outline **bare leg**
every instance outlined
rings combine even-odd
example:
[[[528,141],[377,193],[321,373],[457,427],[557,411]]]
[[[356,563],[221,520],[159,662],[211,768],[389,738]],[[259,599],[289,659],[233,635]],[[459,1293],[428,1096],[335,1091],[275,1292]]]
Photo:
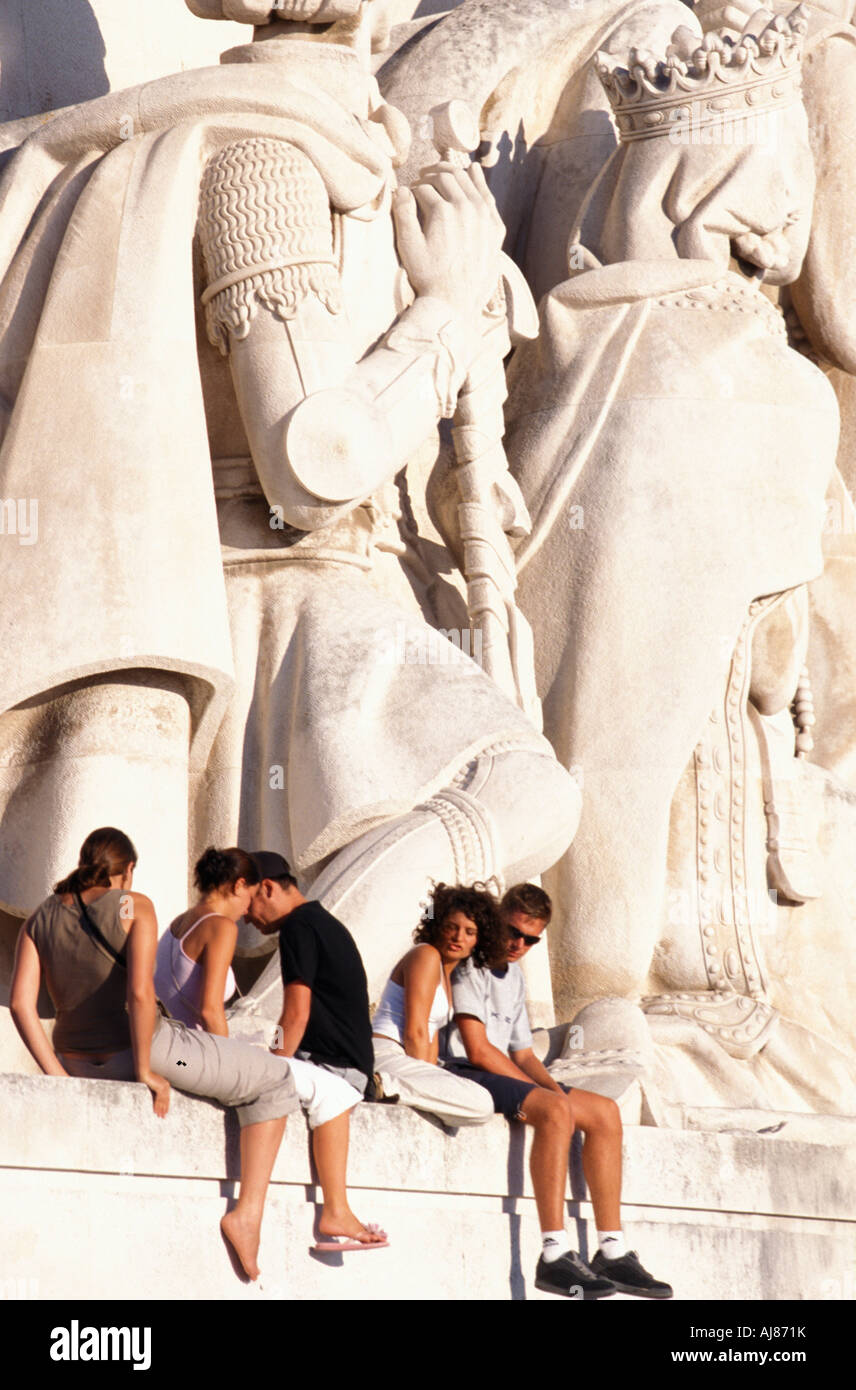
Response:
[[[574,1125],[584,1133],[582,1159],[584,1172],[592,1203],[597,1230],[614,1231],[621,1228],[620,1202],[622,1153],[622,1126],[619,1108],[613,1100],[589,1092],[574,1090],[566,1098]]]
[[[313,1152],[324,1199],[323,1211],[319,1223],[319,1232],[326,1236],[346,1236],[366,1244],[382,1243],[386,1237],[381,1233],[371,1231],[362,1224],[350,1209],[346,1187],[346,1177],[350,1112],[347,1111],[313,1130]]]
[[[573,1128],[571,1112],[563,1097],[546,1089],[535,1087],[525,1099],[521,1112],[522,1120],[534,1128],[534,1137],[530,1160],[530,1170],[541,1230],[546,1231],[564,1230],[565,1220],[565,1195],[568,1172],[568,1160]]]
[[[264,1203],[273,1165],[285,1130],[285,1116],[248,1125],[242,1129],[240,1138],[241,1158],[241,1178],[239,1198],[235,1207],[223,1217],[220,1224],[222,1232],[231,1245],[248,1277],[253,1281],[260,1273],[257,1260]]]

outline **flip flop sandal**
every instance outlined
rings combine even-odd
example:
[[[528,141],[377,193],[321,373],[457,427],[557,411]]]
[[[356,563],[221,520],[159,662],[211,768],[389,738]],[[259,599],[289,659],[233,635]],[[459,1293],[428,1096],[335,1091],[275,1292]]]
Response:
[[[366,1223],[366,1230],[373,1234],[384,1236],[383,1241],[367,1242],[348,1237],[330,1237],[317,1240],[313,1248],[318,1252],[341,1252],[376,1250],[389,1247],[389,1242],[386,1238],[386,1232],[382,1231],[376,1223]]]

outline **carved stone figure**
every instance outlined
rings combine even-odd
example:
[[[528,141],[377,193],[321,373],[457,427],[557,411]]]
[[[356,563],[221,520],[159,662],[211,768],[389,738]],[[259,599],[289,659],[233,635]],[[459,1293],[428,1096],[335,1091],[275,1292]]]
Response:
[[[837,393],[842,424],[836,471],[830,486],[824,532],[825,572],[808,586],[810,620],[807,663],[821,714],[814,732],[814,760],[851,784],[856,772],[856,730],[851,694],[856,673],[856,630],[851,617],[856,586],[856,517],[850,496],[856,479],[854,436],[856,425],[856,342],[854,338],[854,273],[850,242],[851,210],[856,199],[852,162],[840,156],[855,134],[856,112],[852,91],[856,57],[856,35],[852,5],[831,1],[809,8],[803,68],[803,94],[817,179],[811,235],[799,277],[780,294],[793,346],[821,366]],[[755,5],[746,0],[724,6],[716,0],[704,0],[694,6],[703,28],[724,27],[733,35],[752,17]],[[790,7],[785,0],[774,0],[767,8],[774,13],[785,13]]]
[[[599,52],[625,56],[632,46],[663,52],[675,27],[692,21],[682,0],[575,0],[462,0],[422,29],[402,25],[394,34],[406,38],[378,69],[378,80],[386,98],[409,115],[414,139],[401,173],[410,181],[431,157],[431,109],[450,98],[464,99],[477,116],[482,135],[481,160],[507,229],[506,248],[523,270],[537,300],[566,276],[568,236],[588,187],[617,144],[608,102],[592,61]]]
[[[778,1019],[776,978],[764,959],[766,856],[752,853],[768,839],[772,884],[795,902],[814,895],[807,846],[797,823],[801,796],[769,791],[795,747],[789,710],[806,648],[798,589],[821,570],[824,500],[837,444],[837,403],[824,377],[788,347],[783,319],[759,288],[762,279],[785,284],[796,277],[806,248],[814,183],[805,115],[798,98],[800,18],[794,16],[737,40],[678,30],[663,62],[635,50],[626,69],[601,60],[599,72],[613,108],[621,142],[588,193],[569,258],[572,277],[544,298],[538,343],[518,349],[511,366],[508,447],[532,515],[533,531],[518,551],[521,605],[538,617],[536,655],[547,732],[562,762],[582,765],[585,805],[573,849],[547,880],[561,900],[565,931],[553,960],[556,995],[564,1007],[605,995],[645,999],[650,1022],[668,1014],[687,1053],[704,1053],[707,1082],[671,1085],[672,1098],[756,1103],[848,1109],[854,1104],[847,1054]],[[672,803],[691,756],[693,862],[687,885],[691,910],[677,913],[670,929],[665,898]],[[784,759],[776,749],[782,721],[755,735],[761,712],[783,712],[792,743]],[[764,834],[758,785],[768,788],[767,811],[781,823]],[[625,1036],[644,1048],[644,1031],[627,1016]],[[796,715],[806,731],[811,712],[805,688]],[[588,1009],[587,1045],[597,1046],[598,1025]],[[755,1059],[741,1074],[730,1058]]]
[[[429,578],[409,543],[405,466],[455,403],[498,318],[484,311],[500,280],[498,218],[477,179],[444,166],[397,205],[398,255],[391,204],[407,123],[382,101],[369,71],[369,48],[386,30],[386,0],[290,0],[272,9],[254,0],[192,1],[202,17],[255,20],[257,42],[224,54],[223,67],[180,74],[61,114],[22,143],[1,184],[3,493],[44,498],[39,546],[2,549],[3,583],[16,600],[4,613],[3,830],[14,849],[4,865],[0,897],[19,905],[38,895],[27,845],[35,814],[50,828],[48,863],[64,861],[81,826],[110,820],[132,829],[161,898],[177,890],[189,849],[211,840],[281,848],[327,906],[350,922],[371,977],[381,980],[429,879],[525,878],[548,866],[569,844],[578,812],[578,789],[527,717],[471,659],[425,624],[421,608]],[[263,1011],[277,1017],[278,1000],[262,981]],[[500,518],[508,513],[500,481],[494,494]]]

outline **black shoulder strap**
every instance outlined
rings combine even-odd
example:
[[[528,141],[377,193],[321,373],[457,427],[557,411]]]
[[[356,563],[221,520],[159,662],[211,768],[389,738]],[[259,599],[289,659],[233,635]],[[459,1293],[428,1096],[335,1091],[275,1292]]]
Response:
[[[84,928],[87,933],[122,969],[127,970],[127,963],[122,957],[106,939],[90,915],[86,906],[80,894],[75,892],[75,899],[82,915]]]

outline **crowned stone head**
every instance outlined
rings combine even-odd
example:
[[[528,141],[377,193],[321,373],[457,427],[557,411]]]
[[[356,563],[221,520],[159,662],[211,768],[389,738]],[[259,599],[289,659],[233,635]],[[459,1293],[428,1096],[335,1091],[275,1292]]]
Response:
[[[736,38],[728,31],[710,30],[701,38],[685,25],[675,31],[664,58],[633,48],[624,67],[602,52],[597,55],[596,70],[611,104],[621,144],[670,134],[675,126],[690,122],[695,130],[782,108],[799,100],[803,35],[807,29],[807,11],[800,4],[784,17],[760,9]]]

